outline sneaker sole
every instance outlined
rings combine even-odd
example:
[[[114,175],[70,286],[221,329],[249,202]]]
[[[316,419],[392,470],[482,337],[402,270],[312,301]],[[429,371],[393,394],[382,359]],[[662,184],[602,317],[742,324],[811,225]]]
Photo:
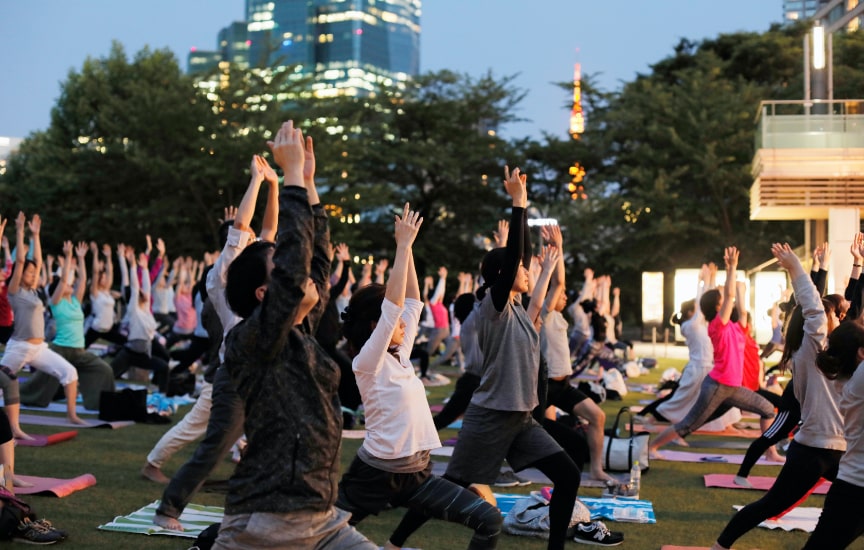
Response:
[[[571,539],[577,543],[591,545],[609,547],[621,545],[624,541],[623,540],[613,543],[606,543],[598,541],[591,540],[587,540],[576,538]]]

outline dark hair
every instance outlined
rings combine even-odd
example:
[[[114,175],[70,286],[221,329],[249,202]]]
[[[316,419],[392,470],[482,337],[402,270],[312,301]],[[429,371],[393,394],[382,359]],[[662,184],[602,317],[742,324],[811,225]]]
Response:
[[[454,309],[454,314],[461,324],[463,323],[473,309],[476,299],[474,294],[468,293],[459,295],[455,300],[453,305]]]
[[[579,304],[582,309],[586,314],[590,314],[595,312],[597,304],[596,305],[596,300],[592,299],[586,299]]]
[[[828,337],[828,347],[816,356],[816,366],[829,380],[842,379],[849,379],[854,373],[858,366],[858,350],[864,346],[864,329],[856,323],[848,322],[839,325]]]
[[[779,364],[782,372],[786,371],[793,355],[800,347],[803,341],[804,333],[804,318],[801,306],[796,304],[787,320],[784,335],[784,349]]]
[[[720,302],[721,294],[719,290],[715,289],[710,289],[703,293],[702,297],[700,299],[700,309],[708,322],[710,322],[716,317],[718,312],[717,308]]]
[[[846,312],[843,308],[844,305],[847,305],[845,298],[841,295],[837,294],[828,294],[822,298],[823,304],[830,303],[833,310],[840,320]],[[828,309],[826,306],[826,312]]]
[[[481,263],[481,275],[483,279],[483,285],[477,291],[477,298],[482,300],[485,295],[487,289],[496,283],[501,270],[506,259],[506,248],[500,247],[493,249],[486,253]]]
[[[381,313],[381,307],[385,296],[386,286],[379,284],[373,283],[363,287],[353,294],[348,305],[341,315],[343,323],[342,329],[349,346],[349,351],[352,356],[356,355],[372,334],[373,328],[372,324],[380,319]]]
[[[255,294],[257,288],[269,282],[270,277],[267,264],[268,254],[274,247],[274,243],[263,241],[257,241],[247,246],[228,268],[225,296],[229,306],[237,315],[244,319],[249,317],[260,303]]]
[[[671,321],[674,324],[680,325],[691,318],[694,313],[696,308],[695,299],[691,299],[684,302],[683,301],[680,307],[680,311],[676,313],[672,316]]]

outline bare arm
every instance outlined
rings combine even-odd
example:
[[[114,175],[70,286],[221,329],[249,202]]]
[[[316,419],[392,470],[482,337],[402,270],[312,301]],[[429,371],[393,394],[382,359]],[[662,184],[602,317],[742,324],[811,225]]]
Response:
[[[57,305],[60,301],[68,285],[70,272],[72,268],[73,246],[71,241],[65,241],[63,245],[63,253],[64,253],[59,262],[61,266],[61,273],[59,281],[55,288],[55,289],[50,298],[53,305]]]
[[[552,310],[554,306],[560,299],[566,288],[565,283],[565,271],[563,249],[563,238],[560,227],[556,226],[544,226],[542,229],[543,238],[549,243],[557,248],[559,252],[559,257],[553,272],[548,293],[545,302],[545,306],[547,310]]]
[[[395,216],[395,236],[397,245],[393,268],[390,273],[385,292],[385,298],[400,307],[404,307],[409,268],[412,263],[411,249],[422,220],[417,212],[412,212],[407,202],[403,209],[402,216]]]
[[[442,266],[438,271],[439,279],[432,296],[430,299],[430,303],[439,303],[443,300],[445,292],[446,286],[446,278],[448,272],[446,268]]]
[[[41,219],[38,214],[34,214],[29,223],[29,227],[33,243],[33,260],[36,265],[36,272],[38,273],[42,270],[43,262],[40,236],[41,230]]]
[[[15,265],[10,279],[8,285],[8,290],[9,294],[16,294],[20,287],[20,283],[26,259],[26,253],[24,247],[24,230],[25,216],[23,212],[19,212],[15,222],[16,226],[16,254]]]
[[[79,303],[83,303],[86,291],[87,283],[86,255],[87,251],[87,243],[83,242],[79,242],[75,250],[77,258],[77,278],[74,293]]]
[[[733,246],[725,248],[724,258],[726,269],[726,279],[723,292],[724,300],[718,315],[724,325],[729,322],[733,310],[735,306],[736,278],[736,272],[739,255],[738,249]]]
[[[543,249],[542,264],[542,269],[535,286],[527,312],[529,318],[538,330],[543,322],[540,318],[540,314],[546,295],[552,273],[555,271],[559,258],[559,250],[552,246],[548,246]]]
[[[261,240],[269,242],[275,242],[278,228],[279,206],[279,186],[278,177],[272,168],[263,157],[258,157],[260,160],[260,169],[264,178],[268,183],[268,193],[262,225],[261,236]]]

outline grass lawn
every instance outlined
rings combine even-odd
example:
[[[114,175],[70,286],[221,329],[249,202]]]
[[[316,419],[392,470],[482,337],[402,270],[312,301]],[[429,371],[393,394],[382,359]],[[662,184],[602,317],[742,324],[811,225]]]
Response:
[[[167,428],[163,426],[137,425],[118,430],[84,429],[75,440],[44,448],[19,447],[15,453],[18,473],[54,477],[71,477],[90,472],[99,480],[96,486],[62,499],[33,496],[24,497],[39,513],[70,533],[70,538],[62,545],[67,548],[184,549],[191,545],[191,539],[160,536],[146,536],[100,531],[95,528],[121,514],[127,514],[159,498],[163,487],[141,479],[139,472],[147,453]],[[625,532],[624,547],[632,549],[658,549],[664,544],[710,546],[732,514],[732,505],[751,502],[760,496],[761,492],[703,488],[702,475],[708,473],[735,473],[737,466],[726,464],[681,463],[654,461],[642,478],[641,498],[653,501],[657,522],[654,526],[607,522],[611,528]],[[454,524],[431,521],[409,540],[409,545],[427,550],[466,548],[470,537],[469,529]],[[757,528],[738,541],[736,548],[787,549],[800,548],[806,540],[807,534]],[[401,518],[402,512],[396,509],[365,520],[359,529],[374,541],[383,542]],[[503,535],[497,548],[508,550],[542,550],[546,541]],[[621,405],[634,405],[650,395],[631,392],[623,401],[603,403],[609,425]],[[661,359],[658,368],[633,382],[655,383],[666,366],[683,367],[683,360]],[[221,505],[225,495],[201,492],[192,501],[200,504]],[[342,456],[343,469],[350,463],[360,442],[345,439]],[[191,446],[176,455],[164,469],[169,477],[192,452]],[[431,389],[429,403],[440,403],[452,390],[452,385]],[[224,479],[230,476],[233,464],[226,460],[218,469],[215,478]],[[753,475],[776,475],[780,467],[756,466]],[[813,495],[802,505],[821,507],[825,497]],[[27,426],[32,433],[55,433],[58,429]],[[600,489],[580,489],[581,496],[600,496]],[[446,430],[441,433],[442,440],[455,436],[455,431]],[[174,418],[178,421],[188,409],[184,407]],[[744,452],[717,450],[716,454]],[[860,539],[853,548],[864,548]],[[523,489],[538,489],[536,485]]]

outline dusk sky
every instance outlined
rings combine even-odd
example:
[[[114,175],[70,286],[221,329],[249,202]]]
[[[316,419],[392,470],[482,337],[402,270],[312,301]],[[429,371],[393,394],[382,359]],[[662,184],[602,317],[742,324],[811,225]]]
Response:
[[[478,76],[491,69],[494,75],[519,75],[514,85],[529,91],[518,115],[531,121],[502,128],[505,137],[539,136],[542,130],[565,136],[568,122],[567,94],[552,84],[572,79],[574,62],[581,62],[583,73],[598,75],[602,86],[613,91],[669,54],[681,38],[696,40],[736,31],[763,31],[782,18],[781,0],[530,0],[423,0],[421,66],[423,71],[449,69]],[[70,69],[79,70],[85,58],[107,56],[113,39],[121,41],[130,57],[146,45],[173,50],[184,69],[189,48],[215,49],[217,32],[232,21],[244,19],[245,0],[1,0],[0,5],[0,47],[3,77],[0,86],[0,136],[22,137],[49,126],[51,110]]]

